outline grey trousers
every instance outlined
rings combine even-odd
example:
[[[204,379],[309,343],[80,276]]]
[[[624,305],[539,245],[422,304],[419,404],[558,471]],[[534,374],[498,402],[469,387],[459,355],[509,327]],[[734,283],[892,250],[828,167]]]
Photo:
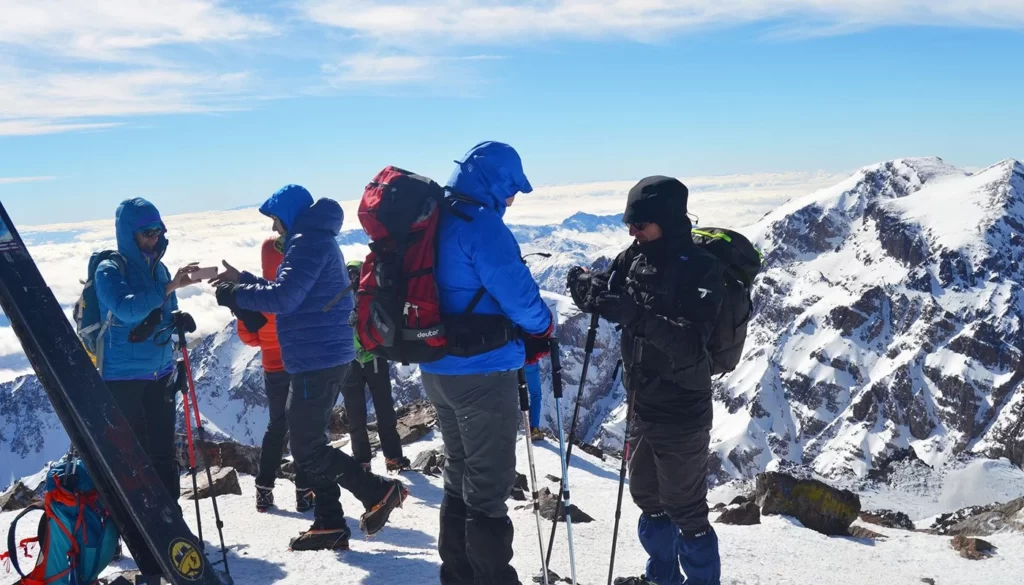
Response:
[[[635,420],[631,426],[630,439],[631,454],[629,462],[630,493],[634,501],[644,514],[653,515],[663,512],[684,532],[700,531],[708,526],[707,483],[710,430],[676,425]]]
[[[504,518],[508,511],[506,503],[515,481],[516,447],[517,434],[521,420],[518,397],[518,379],[515,370],[485,374],[452,376],[422,373],[424,389],[437,412],[447,458],[444,474],[445,490],[451,494],[461,497],[469,510],[491,518]]]

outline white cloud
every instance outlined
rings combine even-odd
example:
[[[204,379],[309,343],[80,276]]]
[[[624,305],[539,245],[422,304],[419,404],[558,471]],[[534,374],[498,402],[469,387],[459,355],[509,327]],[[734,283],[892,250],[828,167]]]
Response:
[[[214,45],[273,35],[278,32],[265,16],[247,14],[220,0],[96,0],[85,2],[74,0],[0,0],[0,49],[5,57],[0,61],[0,135],[33,135],[112,128],[125,122],[116,118],[131,116],[218,111],[239,108],[238,99],[251,95],[248,73],[212,71],[201,63],[204,54],[180,50],[190,46],[210,49]]]
[[[205,0],[95,0],[86,2],[78,0],[0,0],[0,44],[18,45],[75,58],[120,60],[130,58],[133,50],[163,45],[235,40],[275,33],[275,28],[265,17],[247,14],[226,6],[224,2]]]
[[[246,73],[218,74],[189,73],[184,71],[155,69],[126,71],[66,73],[35,75],[31,72],[8,68],[2,71],[6,81],[0,88],[0,135],[26,135],[110,128],[120,123],[108,120],[114,117],[182,113],[198,113],[239,108],[237,101],[247,87],[248,77]]]
[[[0,177],[0,185],[8,184],[35,182],[54,180],[57,177],[49,176],[30,176],[26,177]]]
[[[402,55],[383,55],[372,53],[365,53],[348,56],[342,59],[337,63],[325,64],[322,69],[332,84],[359,83],[387,84],[429,80],[434,76],[438,61],[435,57],[424,56]]]
[[[311,21],[352,31],[389,45],[403,45],[429,42],[490,45],[532,38],[569,38],[586,39],[615,37],[638,41],[654,40],[672,33],[714,26],[728,26],[754,22],[772,22],[784,19],[804,21],[799,28],[839,34],[876,26],[899,25],[960,25],[1002,28],[1024,28],[1024,4],[1018,0],[987,0],[979,3],[959,0],[563,0],[523,3],[504,0],[482,3],[471,0],[412,0],[384,3],[377,0],[305,0],[300,6],[303,15]]]

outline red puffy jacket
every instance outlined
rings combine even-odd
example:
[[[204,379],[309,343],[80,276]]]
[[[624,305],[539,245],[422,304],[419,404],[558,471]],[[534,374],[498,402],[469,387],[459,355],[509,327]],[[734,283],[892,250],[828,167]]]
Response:
[[[243,343],[250,346],[261,348],[263,369],[267,372],[281,372],[285,370],[276,328],[276,315],[264,312],[267,322],[256,334],[247,330],[241,320],[237,321],[238,334]],[[277,241],[274,237],[263,242],[262,249],[262,270],[264,278],[272,281],[276,279],[277,270],[283,259],[283,254],[277,247]]]

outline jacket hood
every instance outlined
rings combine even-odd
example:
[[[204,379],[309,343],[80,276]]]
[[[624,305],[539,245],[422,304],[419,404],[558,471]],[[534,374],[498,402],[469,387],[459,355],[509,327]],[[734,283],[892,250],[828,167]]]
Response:
[[[298,185],[290,184],[283,187],[268,198],[259,209],[260,213],[269,216],[277,217],[282,223],[287,231],[292,231],[295,221],[299,214],[308,209],[315,203],[308,190]]]
[[[339,203],[329,198],[321,198],[313,204],[299,213],[294,220],[294,226],[289,227],[289,235],[317,231],[325,231],[330,233],[335,237],[339,235],[343,222],[344,213]]]
[[[640,181],[629,191],[626,208],[622,218],[623,223],[657,223],[661,228],[665,238],[672,239],[683,237],[690,238],[691,223],[687,215],[688,188],[677,179],[663,176],[650,176]]]
[[[142,198],[134,198],[123,201],[118,207],[115,214],[115,230],[118,252],[130,260],[146,265],[148,264],[142,252],[135,241],[135,233],[146,228],[155,227],[166,228],[156,207],[148,201]],[[159,240],[156,250],[158,256],[162,256],[168,245],[168,239],[162,235]]]
[[[277,271],[283,259],[283,253],[278,248],[278,238],[270,238],[264,241],[261,251],[261,257],[263,278],[272,281],[276,279]]]
[[[501,142],[487,141],[478,144],[469,150],[461,161],[455,161],[457,165],[447,184],[448,190],[456,194],[466,196],[483,205],[495,209],[503,216],[506,206],[506,199],[520,193],[530,193],[533,189],[524,172],[520,156],[513,147]]]

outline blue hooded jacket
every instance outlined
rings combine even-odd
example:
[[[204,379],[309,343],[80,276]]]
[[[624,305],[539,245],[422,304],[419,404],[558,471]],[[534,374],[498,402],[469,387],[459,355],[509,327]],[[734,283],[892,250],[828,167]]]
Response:
[[[104,380],[155,380],[171,373],[173,369],[173,353],[170,330],[160,332],[172,324],[172,313],[179,307],[174,293],[165,298],[164,290],[171,279],[171,273],[161,261],[168,245],[167,237],[161,236],[154,254],[146,255],[139,249],[134,237],[136,232],[151,227],[165,227],[155,206],[141,197],[124,201],[117,208],[115,219],[117,250],[127,260],[123,274],[114,260],[105,260],[98,265],[95,276],[96,293],[101,316],[111,315],[110,327],[104,335],[104,353],[101,373]],[[130,331],[154,310],[161,307],[163,316],[156,333],[140,343],[131,343],[128,339]]]
[[[296,374],[325,369],[351,362],[355,356],[353,338],[355,333],[347,321],[355,303],[352,294],[347,294],[327,311],[322,310],[349,284],[345,261],[336,240],[343,222],[343,210],[336,201],[324,198],[314,202],[307,189],[289,184],[270,197],[259,209],[263,214],[279,218],[287,231],[284,246],[284,256],[275,281],[271,282],[247,272],[243,272],[236,297],[237,306],[244,309],[277,314],[277,331],[286,372]]]
[[[508,144],[488,141],[474,146],[458,164],[447,185],[450,192],[477,203],[456,202],[454,206],[474,219],[467,221],[450,214],[442,214],[439,227],[437,281],[443,314],[462,313],[482,285],[487,292],[474,309],[473,314],[503,314],[528,333],[542,334],[552,326],[552,317],[527,266],[522,261],[520,247],[502,219],[506,208],[506,199],[520,192],[528,193],[533,190],[524,173],[518,153]],[[518,369],[524,365],[525,351],[522,341],[515,341],[495,350],[471,357],[446,356],[440,360],[419,366],[423,372],[444,375],[478,374]]]

